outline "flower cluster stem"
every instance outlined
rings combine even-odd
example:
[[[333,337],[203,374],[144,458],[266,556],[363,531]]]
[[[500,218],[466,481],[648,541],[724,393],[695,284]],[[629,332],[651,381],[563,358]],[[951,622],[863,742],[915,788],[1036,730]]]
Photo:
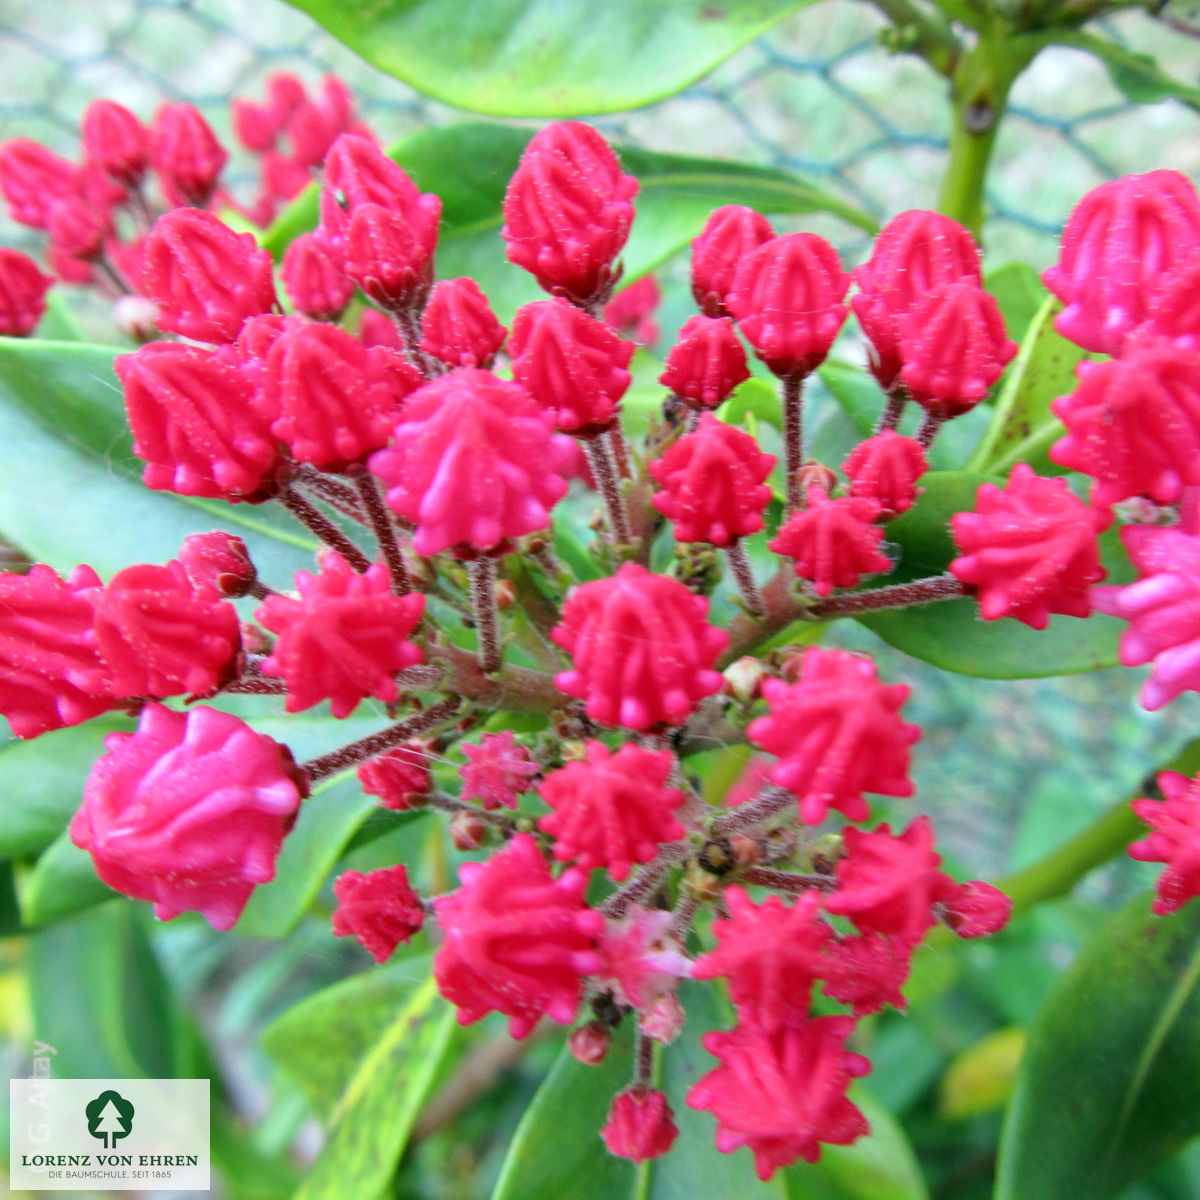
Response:
[[[278,494],[278,499],[295,517],[328,546],[339,553],[355,571],[361,574],[366,572],[370,565],[370,560],[336,525],[292,488],[284,487]]]
[[[807,611],[813,618],[824,619],[850,615],[863,612],[906,607],[957,598],[967,593],[967,587],[951,574],[945,574],[903,584],[899,584],[838,596],[811,606]]]
[[[609,452],[609,446],[602,438],[602,434],[581,439],[590,470],[603,498],[609,525],[618,542],[628,544],[633,541],[616,470]]]
[[[496,566],[494,558],[482,556],[471,561],[469,565],[470,590],[474,619],[478,636],[480,671],[489,675],[499,671],[501,658],[496,597]]]
[[[800,490],[800,471],[803,461],[804,443],[803,416],[803,375],[796,373],[783,378],[787,494],[787,513],[791,513],[802,507],[802,498]]]
[[[739,538],[724,548],[726,557],[740,593],[749,612],[756,616],[766,615],[766,603],[754,580],[751,564],[743,542]]]
[[[754,798],[716,820],[711,827],[710,836],[717,837],[761,825],[796,803],[795,795],[783,788],[775,785],[769,785]]]
[[[748,884],[764,887],[791,895],[798,895],[811,888],[826,892],[836,890],[837,880],[830,876],[789,872],[762,867],[749,867],[742,873],[741,879]]]
[[[354,476],[356,487],[388,568],[393,592],[400,596],[408,595],[414,588],[389,513],[374,476],[364,468]]]

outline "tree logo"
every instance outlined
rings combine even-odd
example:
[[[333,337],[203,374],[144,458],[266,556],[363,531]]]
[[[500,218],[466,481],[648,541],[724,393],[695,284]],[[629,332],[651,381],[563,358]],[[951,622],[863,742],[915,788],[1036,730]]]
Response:
[[[112,1089],[103,1092],[84,1107],[89,1132],[92,1136],[102,1140],[106,1149],[113,1149],[116,1141],[127,1136],[131,1132],[134,1114],[134,1105]]]

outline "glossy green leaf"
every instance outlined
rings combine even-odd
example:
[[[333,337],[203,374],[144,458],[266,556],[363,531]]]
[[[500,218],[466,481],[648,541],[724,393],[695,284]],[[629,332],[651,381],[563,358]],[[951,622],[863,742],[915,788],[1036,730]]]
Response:
[[[1050,36],[1055,43],[1086,51],[1100,60],[1107,69],[1114,84],[1126,98],[1138,104],[1153,103],[1166,99],[1175,99],[1194,109],[1200,110],[1200,87],[1175,78],[1164,71],[1152,55],[1135,51],[1090,30],[1053,32]]]
[[[46,294],[46,311],[35,332],[39,339],[78,342],[87,342],[86,330],[73,310],[60,287],[54,287]]]
[[[372,64],[430,96],[457,107],[498,116],[569,116],[623,111],[648,104],[679,91],[810,0],[730,0],[714,5],[702,0],[615,0],[604,7],[603,18],[584,0],[289,0]]]
[[[429,976],[429,958],[407,958],[381,968],[372,968],[311,995],[276,1019],[261,1035],[261,1046],[287,1076],[302,1091],[318,1117],[328,1120],[362,1060],[396,1013],[401,1011]]]
[[[477,280],[505,324],[518,305],[546,297],[529,274],[507,261],[501,233],[504,190],[532,133],[528,129],[477,123],[422,130],[394,145],[388,152],[425,191],[438,194],[444,203],[436,266],[439,278],[469,275]],[[780,169],[657,153],[630,147],[618,147],[624,169],[638,177],[642,186],[636,201],[637,216],[623,257],[625,281],[630,282],[658,266],[699,234],[711,209],[722,204],[745,204],[767,213],[829,212],[872,233],[877,226],[868,214]],[[316,189],[310,189],[283,214],[263,242],[278,257],[294,237],[317,223]]]
[[[133,562],[164,561],[174,555],[186,534],[223,526],[241,535],[266,578],[287,580],[300,567],[311,566],[314,542],[296,529],[289,517],[270,506],[234,505],[151,492],[141,484],[141,465],[132,454],[120,388],[111,366],[118,349],[79,343],[0,338],[0,439],[6,448],[5,470],[0,476],[0,532],[35,558],[62,571],[85,561],[106,576]]]
[[[13,740],[0,748],[0,857],[23,855],[42,851],[61,834],[81,803],[83,786],[94,763],[104,751],[103,740],[112,731],[132,728],[130,720],[117,717],[93,720],[84,725],[55,732],[30,741]]]
[[[380,1028],[378,1035],[362,1058],[332,1111],[327,1141],[296,1195],[296,1200],[343,1200],[344,1196],[374,1197],[382,1194],[394,1172],[415,1121],[436,1078],[455,1025],[454,1010],[441,999],[431,976],[418,986],[400,1010]]]
[[[124,902],[105,906],[71,921],[35,933],[30,940],[30,981],[34,1029],[39,1040],[55,1046],[54,1074],[64,1077],[185,1077],[196,1068],[188,1047],[186,1024],[151,947],[146,930],[151,918],[147,906]]]
[[[65,829],[41,855],[21,890],[22,921],[28,926],[52,924],[87,909],[117,899],[118,894],[97,877],[90,854],[73,845]]]
[[[1022,343],[1046,296],[1046,291],[1036,270],[1025,262],[1013,261],[985,274],[984,286],[995,298],[1000,308],[1008,337]]]
[[[1019,353],[1007,372],[1005,383],[995,405],[991,423],[965,468],[987,474],[1006,475],[1017,462],[1026,462],[1040,473],[1061,473],[1062,469],[1051,463],[1047,455],[1051,444],[1065,433],[1063,425],[1050,409],[1053,400],[1072,391],[1076,385],[1075,368],[1088,354],[1056,332],[1052,323],[1064,306],[1056,297],[1047,296],[1030,326]]]
[[[1190,904],[1168,917],[1151,916],[1149,900],[1143,896],[1109,920],[1057,982],[1032,1026],[1001,1140],[995,1200],[1059,1200],[1066,1195],[1102,1200],[1114,1197],[1200,1131],[1200,915],[1200,905]]]
[[[1085,620],[1054,614],[1047,629],[1039,632],[1011,618],[983,622],[973,599],[965,598],[861,615],[857,619],[894,647],[941,668],[966,675],[988,678],[1032,678],[1089,671],[1118,664],[1117,643],[1126,623],[1098,613]],[[967,472],[931,472],[922,479],[924,494],[912,510],[886,525],[886,538],[900,547],[901,559],[896,572],[875,582],[884,585],[943,573],[956,553],[947,522],[955,512],[974,509],[976,490],[985,477]],[[1112,529],[1101,537],[1102,558],[1112,582],[1128,582],[1129,566],[1118,538]]]

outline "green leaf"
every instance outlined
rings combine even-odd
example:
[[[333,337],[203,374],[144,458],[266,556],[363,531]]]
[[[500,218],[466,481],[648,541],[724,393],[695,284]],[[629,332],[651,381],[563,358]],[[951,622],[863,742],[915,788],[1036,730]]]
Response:
[[[531,130],[491,124],[467,123],[423,130],[394,145],[388,152],[424,191],[437,193],[444,203],[437,259],[439,278],[469,275],[478,282],[505,323],[520,304],[545,297],[530,274],[508,262],[500,233],[504,190],[531,135]],[[625,282],[631,282],[656,267],[698,235],[712,208],[725,204],[745,204],[767,213],[829,212],[862,229],[874,232],[877,225],[868,214],[785,171],[728,161],[692,158],[618,146],[624,169],[640,178],[641,190],[636,201],[637,216],[623,257]],[[288,208],[263,241],[277,257],[299,233],[316,225],[318,195],[313,187]]]
[[[241,535],[266,578],[290,579],[295,570],[311,564],[312,540],[296,531],[291,518],[269,506],[228,505],[221,502],[150,492],[141,483],[141,463],[133,456],[120,386],[111,367],[116,348],[77,343],[0,338],[0,437],[6,452],[5,470],[0,476],[0,532],[35,558],[62,571],[85,561],[106,576],[133,562],[164,561],[176,554],[185,535],[222,526]]]
[[[194,1067],[188,1046],[191,1036],[146,934],[150,914],[145,906],[122,901],[34,934],[30,940],[30,981],[34,1029],[39,1040],[55,1046],[54,1073],[63,1077],[127,1077],[174,1078]]]
[[[1134,51],[1107,38],[1087,30],[1055,31],[1051,36],[1052,42],[1087,52],[1099,59],[1107,69],[1114,85],[1127,99],[1139,104],[1152,103],[1167,99],[1175,99],[1194,109],[1200,110],[1200,88],[1173,77],[1164,72],[1152,55]]]
[[[334,1108],[326,1144],[296,1195],[296,1200],[339,1200],[348,1195],[366,1198],[381,1195],[391,1179],[415,1121],[434,1082],[455,1026],[454,1010],[440,999],[431,976],[418,986],[398,1013],[387,1023],[362,1058]]]
[[[118,898],[119,894],[98,878],[90,854],[72,844],[65,829],[40,856],[22,891],[21,904],[23,921],[27,926],[51,924],[95,906]]]
[[[83,786],[96,760],[104,753],[103,739],[114,730],[132,728],[129,719],[105,718],[28,741],[12,741],[0,747],[0,857],[39,853],[60,835],[81,803]]]
[[[994,296],[1000,308],[1008,337],[1021,343],[1045,299],[1046,291],[1036,270],[1025,262],[1015,261],[1005,264],[987,274],[984,283],[986,290]]]
[[[311,995],[285,1012],[262,1032],[262,1048],[307,1098],[317,1116],[327,1121],[358,1067],[394,1014],[402,1009],[429,974],[429,958],[406,958],[382,968],[373,968]]]
[[[1048,452],[1051,444],[1065,433],[1063,425],[1051,411],[1051,402],[1076,387],[1075,367],[1089,355],[1056,332],[1052,323],[1064,306],[1056,297],[1047,296],[1032,322],[995,405],[992,423],[966,465],[968,470],[1005,476],[1017,462],[1025,462],[1041,473],[1061,473],[1062,469],[1049,461]]]
[[[862,615],[858,620],[895,648],[941,668],[965,675],[988,678],[1033,678],[1090,671],[1117,664],[1118,639],[1127,625],[1118,619],[1095,613],[1087,620],[1055,614],[1047,630],[1037,631],[1011,618],[983,622],[973,598],[964,598]],[[921,480],[925,491],[913,509],[886,525],[886,539],[899,545],[902,555],[897,571],[876,581],[880,586],[943,573],[956,553],[947,521],[955,512],[974,509],[977,487],[986,477],[969,472],[930,472]],[[1100,537],[1102,558],[1111,579],[1122,583],[1128,575],[1128,561],[1113,529]]]
[[[585,0],[330,0],[289,0],[372,64],[426,94],[453,106],[498,116],[571,116],[623,111],[649,104],[678,92],[810,0],[726,0],[718,5],[701,0],[615,0],[605,5],[602,16]]]
[[[1055,985],[1032,1026],[1001,1140],[995,1200],[1057,1200],[1068,1195],[1100,1200],[1115,1196],[1200,1131],[1200,987],[1200,905],[1192,904],[1167,917],[1151,916],[1148,899],[1143,896],[1109,920]]]
[[[46,296],[46,312],[36,331],[38,339],[76,342],[87,342],[86,331],[69,304],[60,287],[52,287]]]

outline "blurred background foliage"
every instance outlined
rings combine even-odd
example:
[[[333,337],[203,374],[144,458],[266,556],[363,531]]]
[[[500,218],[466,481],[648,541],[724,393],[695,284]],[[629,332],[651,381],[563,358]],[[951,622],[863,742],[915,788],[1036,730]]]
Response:
[[[910,1014],[876,1017],[863,1028],[875,1135],[866,1148],[826,1151],[821,1169],[795,1168],[770,1187],[754,1183],[744,1152],[727,1160],[712,1153],[710,1123],[691,1114],[679,1148],[649,1176],[605,1157],[594,1134],[626,1067],[619,1049],[593,1073],[561,1057],[555,1036],[514,1047],[495,1020],[463,1033],[430,991],[422,946],[382,969],[330,933],[328,871],[408,862],[435,890],[453,885],[455,861],[433,819],[378,814],[345,782],[323,794],[304,840],[289,843],[290,890],[263,891],[235,933],[217,936],[191,916],[164,926],[89,879],[59,835],[105,730],[97,723],[37,743],[0,745],[0,931],[0,1028],[9,1075],[26,1074],[33,1036],[56,1045],[58,1075],[213,1075],[218,1193],[240,1198],[394,1195],[415,1200],[618,1196],[785,1196],[792,1200],[974,1200],[992,1195],[1003,1116],[1032,1023],[1042,1076],[1060,1074],[1076,1040],[1132,1038],[1128,1113],[1148,1112],[1117,1166],[1089,1192],[1068,1156],[1034,1147],[1082,1194],[1177,1200],[1200,1195],[1200,1150],[1181,1148],[1195,1129],[1195,916],[1176,921],[1151,962],[1128,951],[1129,929],[1141,928],[1150,873],[1113,853],[1135,830],[1118,815],[1095,844],[1085,832],[1185,748],[1198,729],[1195,695],[1151,716],[1135,705],[1140,673],[1111,669],[1053,679],[980,680],[933,669],[845,621],[829,640],[875,653],[883,678],[913,685],[907,716],[925,729],[913,763],[918,796],[878,807],[895,822],[930,811],[953,871],[1004,880],[1083,833],[1071,872],[1059,879],[1024,875],[1026,907],[1003,936],[977,945],[934,941],[918,958]],[[291,69],[310,82],[333,70],[351,83],[365,117],[387,142],[465,120],[456,104],[532,127],[556,111],[591,117],[608,136],[644,150],[731,159],[792,172],[876,219],[936,203],[954,120],[946,79],[910,53],[881,11],[849,1],[712,5],[727,21],[705,29],[705,7],[682,3],[670,43],[647,42],[636,0],[608,5],[590,29],[570,24],[572,4],[532,3],[503,44],[524,66],[490,77],[483,45],[516,4],[371,5],[265,0],[0,0],[0,138],[29,135],[73,156],[83,108],[106,95],[147,116],[164,98],[195,101],[230,146],[229,97],[260,96],[269,73]],[[1051,46],[1015,81],[987,177],[986,261],[1012,320],[1027,320],[1040,298],[1027,273],[996,274],[1013,260],[1048,267],[1065,214],[1087,189],[1118,174],[1170,166],[1193,175],[1200,169],[1200,43],[1186,31],[1196,14],[1169,6],[1164,20],[1126,11],[1088,28],[1117,50]],[[362,41],[355,14],[432,12],[425,24],[370,39],[372,57],[409,81],[384,75],[301,10],[314,9],[345,39]],[[709,998],[687,995],[693,1030],[674,1054],[677,1090],[704,1068],[694,1035],[722,1017]],[[776,222],[829,235],[850,263],[866,255],[868,233],[826,214],[807,213]],[[663,348],[688,314],[685,255],[661,266]],[[1005,1150],[998,1199],[1067,1195]],[[815,442],[836,462],[847,416],[828,389],[815,392]],[[304,757],[356,731],[292,717],[279,732]],[[1060,1131],[1032,1088],[1008,1117],[1029,1136]],[[548,57],[580,56],[569,94],[544,86]],[[1160,1031],[1161,994],[1183,979],[1171,1034]],[[1110,1070],[1075,1075],[1080,1092],[1121,1087]],[[587,57],[625,49],[622,68],[588,74]],[[1120,1030],[1103,1028],[1095,989],[1126,1016]],[[28,231],[0,219],[0,243],[29,248]],[[718,778],[737,771],[737,752],[698,765]],[[1081,1135],[1073,1143],[1084,1160],[1104,1156]]]

